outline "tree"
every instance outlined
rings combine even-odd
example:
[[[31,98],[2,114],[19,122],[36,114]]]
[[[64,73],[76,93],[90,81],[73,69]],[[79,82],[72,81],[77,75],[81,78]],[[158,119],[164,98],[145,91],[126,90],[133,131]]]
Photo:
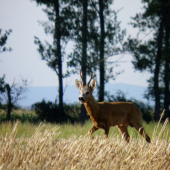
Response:
[[[4,74],[2,78],[0,78],[0,95],[2,95],[1,94],[5,92],[5,76]],[[2,100],[1,96],[0,97],[0,106],[2,101]]]
[[[68,72],[64,75],[63,76],[62,66],[64,51],[64,45],[60,45],[64,43],[66,45],[70,37],[72,25],[71,16],[72,18],[71,9],[69,5],[69,2],[65,1],[53,0],[48,1],[44,0],[36,0],[37,4],[45,4],[47,7],[44,11],[47,15],[50,22],[40,22],[44,28],[45,32],[48,34],[53,34],[53,45],[52,45],[45,41],[45,45],[41,43],[40,39],[37,37],[35,37],[35,43],[39,46],[38,50],[41,56],[42,60],[43,60],[47,61],[47,65],[54,71],[55,71],[58,77],[59,83],[59,90],[58,88],[59,96],[59,106],[61,114],[61,117],[64,117],[63,102],[63,77],[64,77],[68,76]]]
[[[164,55],[164,61],[165,59],[164,66],[164,85],[165,83],[164,92],[164,101],[165,115],[169,117],[170,117],[170,112],[169,108],[170,104],[170,91],[169,93],[170,89],[170,22],[169,24],[170,18],[170,1],[166,0],[168,1],[165,1],[165,9],[164,7],[165,13],[165,24],[164,28],[165,32],[165,39],[164,37],[165,46],[163,51]]]
[[[0,84],[1,88],[0,89],[1,89],[0,98],[2,99],[3,103],[7,103],[7,120],[9,121],[11,118],[11,111],[14,106],[15,104],[16,106],[17,101],[21,99],[22,99],[22,95],[26,92],[28,83],[27,84],[27,80],[22,79],[22,83],[20,86],[20,83],[15,83],[15,79],[12,84],[13,85],[9,85],[9,84],[5,82],[5,78],[4,76],[1,80],[0,78]]]
[[[63,82],[62,75],[63,77],[62,72],[62,62],[61,45],[61,35],[60,26],[61,28],[60,23],[61,25],[60,20],[61,20],[59,10],[60,9],[59,4],[59,0],[54,1],[54,9],[56,13],[55,26],[54,41],[56,45],[57,49],[56,47],[56,52],[55,56],[59,57],[58,58],[58,69],[59,85],[59,107],[62,113],[63,112],[61,115],[63,115],[64,112],[63,111]]]
[[[170,16],[169,11],[169,4],[170,6],[169,0],[159,1],[161,0],[151,1],[147,0],[143,0],[143,3],[145,3],[145,10],[143,14],[138,14],[133,18],[132,18],[134,22],[132,23],[133,27],[140,29],[140,33],[141,32],[149,31],[147,32],[153,32],[153,38],[147,41],[142,42],[142,40],[134,39],[129,38],[128,44],[130,49],[134,56],[134,60],[132,62],[137,70],[143,71],[148,68],[153,75],[148,81],[149,85],[147,97],[152,96],[155,101],[155,120],[159,120],[159,117],[161,105],[162,95],[164,96],[164,105],[169,112],[169,109],[169,72],[169,55],[168,51],[169,47],[169,33],[166,31],[169,26],[168,20]],[[164,80],[161,78],[164,77]]]
[[[1,36],[2,32],[2,29],[0,29],[0,53],[8,51],[10,51],[13,49],[10,47],[8,48],[5,46],[7,42],[8,37],[12,31],[10,28],[8,31],[4,31],[6,32],[2,35]],[[0,94],[1,96],[1,93],[5,92],[5,76],[4,74],[1,78],[0,76]],[[0,96],[0,104],[1,104],[2,99]]]
[[[75,15],[74,20],[74,29],[73,27],[74,32],[72,40],[75,44],[75,47],[73,51],[68,57],[68,67],[74,67],[71,72],[74,74],[76,73],[80,73],[80,69],[82,71],[84,84],[85,83],[86,85],[86,76],[94,69],[95,71],[95,63],[94,65],[97,56],[96,55],[93,51],[93,47],[96,42],[97,42],[96,29],[94,25],[96,17],[96,13],[91,7],[91,1],[87,0],[83,0],[83,1],[78,0],[71,4],[73,7]],[[80,120],[82,124],[84,124],[87,114],[84,105],[81,105],[81,109]]]
[[[104,84],[105,72],[105,68],[104,55],[105,41],[104,43],[105,39],[105,26],[104,11],[104,4],[103,0],[99,0],[99,9],[100,25],[100,46],[99,44],[100,48],[100,67],[99,65],[100,69],[100,79],[99,94],[99,101],[104,101]]]
[[[83,10],[82,25],[82,58],[81,69],[83,76],[84,77],[82,77],[85,84],[86,84],[86,75],[87,65],[86,67],[87,61],[87,14],[88,0],[83,0],[82,2]],[[86,110],[84,106],[85,105],[81,105],[81,109],[80,120],[83,125],[85,122],[86,117],[87,115]]]
[[[94,10],[97,12],[97,18],[100,18],[96,21],[100,26],[100,28],[98,32],[98,38],[99,36],[97,47],[95,47],[96,53],[99,54],[98,62],[99,68],[100,77],[99,94],[99,101],[104,101],[105,91],[104,84],[110,80],[108,79],[114,79],[115,77],[114,73],[113,75],[113,69],[115,65],[114,62],[108,62],[108,58],[113,56],[124,52],[122,44],[126,31],[120,29],[120,22],[117,21],[117,12],[116,11],[111,9],[111,6],[113,2],[112,0],[97,0],[92,2]]]

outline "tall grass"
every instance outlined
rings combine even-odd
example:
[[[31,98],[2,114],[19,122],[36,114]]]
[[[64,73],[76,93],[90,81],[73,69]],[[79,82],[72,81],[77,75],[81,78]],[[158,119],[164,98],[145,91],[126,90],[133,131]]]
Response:
[[[0,148],[0,169],[58,169],[69,169],[80,169],[84,170],[91,169],[99,170],[106,169],[118,170],[121,169],[152,170],[161,169],[159,170],[170,169],[170,146],[169,141],[170,141],[168,128],[169,126],[167,118],[163,125],[159,122],[158,124],[153,123],[150,125],[144,124],[147,134],[150,128],[151,134],[149,133],[152,139],[150,144],[146,143],[144,139],[140,137],[133,129],[129,129],[131,138],[130,142],[126,143],[118,134],[115,128],[111,129],[110,135],[108,139],[102,138],[103,132],[101,131],[97,132],[94,139],[91,139],[86,135],[88,130],[91,125],[90,121],[86,122],[85,127],[78,124],[74,125],[66,124],[61,126],[52,124],[45,124],[41,123],[39,126],[28,124],[22,124],[18,122],[14,124],[10,123],[1,125]],[[27,134],[21,135],[20,128],[24,131],[30,131],[30,135]],[[6,130],[6,134],[2,132]]]
[[[66,138],[67,139],[74,135],[77,137],[84,136],[86,136],[88,132],[88,131],[92,126],[93,122],[92,124],[91,120],[88,120],[83,127],[80,123],[75,123],[74,125],[69,123],[61,124],[63,125],[57,124],[41,123],[43,128],[42,127],[43,132],[49,125],[53,127],[57,126],[58,127],[59,127],[60,136],[58,137],[62,138]],[[166,135],[169,139],[170,135],[169,133],[170,125],[169,123],[166,123],[166,125],[160,122],[158,127],[158,123],[152,122],[148,124],[145,122],[143,122],[143,124],[144,128],[148,135],[152,138],[152,136],[157,137],[159,136],[159,139],[161,139],[165,137]],[[17,128],[17,138],[26,137],[30,137],[35,134],[34,133],[39,124],[35,124],[29,123],[28,121],[23,123],[19,122]],[[0,134],[4,136],[10,134],[12,131],[15,124],[15,122],[9,122],[7,123],[1,123],[0,126]],[[131,138],[135,139],[137,138],[141,138],[141,137],[134,127],[133,128],[129,127],[128,130],[130,137]],[[109,133],[109,138],[112,138],[112,136],[117,135],[120,139],[121,137],[121,135],[117,128],[118,127],[111,127]],[[93,134],[94,137],[99,137],[97,136],[103,137],[104,132],[101,128],[94,133]],[[161,129],[164,129],[164,132],[163,130],[160,134]]]

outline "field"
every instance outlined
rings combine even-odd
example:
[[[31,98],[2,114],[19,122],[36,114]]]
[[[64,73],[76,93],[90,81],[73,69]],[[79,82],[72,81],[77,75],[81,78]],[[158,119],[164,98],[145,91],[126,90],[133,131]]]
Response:
[[[55,124],[41,123],[38,125],[34,124],[17,122],[13,123],[2,123],[0,126],[0,169],[53,169],[69,169],[85,169],[83,170],[92,169],[99,170],[106,169],[113,169],[117,170],[120,169],[124,170],[133,169],[141,170],[146,169],[146,170],[151,169],[156,170],[170,169],[170,145],[169,143],[170,139],[169,130],[170,126],[167,119],[163,124],[154,122],[149,124],[144,123],[144,127],[146,131],[151,138],[151,144],[146,143],[138,134],[135,129],[129,127],[129,131],[131,139],[129,144],[122,140],[121,136],[116,128],[111,128],[108,139],[103,139],[103,131],[101,130],[94,133],[95,138],[91,139],[86,135],[92,124],[89,119],[83,127],[79,124],[72,125],[68,123],[60,126]]]

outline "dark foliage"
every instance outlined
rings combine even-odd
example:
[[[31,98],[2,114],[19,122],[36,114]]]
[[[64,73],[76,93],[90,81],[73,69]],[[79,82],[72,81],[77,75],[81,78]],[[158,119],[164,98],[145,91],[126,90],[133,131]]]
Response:
[[[78,110],[81,110],[76,106],[78,105],[66,105],[65,103],[64,107],[65,117],[61,116],[62,113],[59,108],[59,105],[50,101],[46,102],[44,99],[40,102],[38,102],[32,105],[32,110],[36,110],[35,111],[41,121],[45,121],[44,120],[48,122],[56,123],[69,122],[73,123],[79,119],[79,115],[75,113],[78,113]]]
[[[8,48],[5,46],[7,42],[8,37],[12,31],[10,28],[7,32],[6,30],[4,34],[2,34],[2,29],[0,29],[0,53],[7,51],[11,51],[13,49],[10,47]]]

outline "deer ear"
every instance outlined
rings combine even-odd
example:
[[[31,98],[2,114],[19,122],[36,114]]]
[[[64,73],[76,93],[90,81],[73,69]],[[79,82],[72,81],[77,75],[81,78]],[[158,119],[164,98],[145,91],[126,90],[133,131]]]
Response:
[[[80,90],[82,85],[80,81],[76,79],[75,81],[76,87]]]
[[[90,86],[93,90],[97,87],[97,83],[95,79],[94,79],[91,84]]]

